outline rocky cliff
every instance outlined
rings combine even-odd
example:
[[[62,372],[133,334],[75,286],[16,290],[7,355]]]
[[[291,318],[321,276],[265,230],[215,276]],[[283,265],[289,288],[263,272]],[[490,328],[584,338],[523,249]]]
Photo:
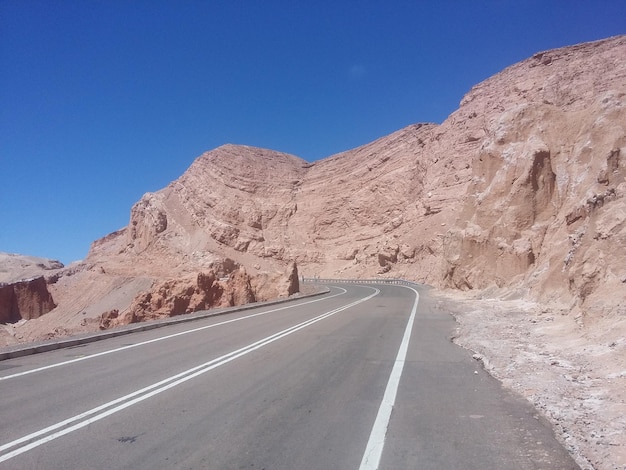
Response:
[[[63,268],[63,264],[58,261],[38,257],[21,255],[0,252],[0,323],[10,323],[37,318],[51,311],[56,305],[48,289],[48,285],[44,278],[43,273],[50,273]]]
[[[15,282],[8,284],[0,284],[0,323],[14,323],[22,319],[27,320],[37,318],[49,312],[56,307],[51,295],[47,288],[47,284],[43,276]]]
[[[622,37],[540,53],[474,87],[462,101],[458,117],[475,115],[482,123],[480,146],[471,156],[472,173],[459,218],[444,239],[444,252],[447,266],[443,279],[447,285],[463,288],[484,288],[491,285],[525,288],[544,301],[556,301],[566,307],[598,312],[624,307],[624,296],[615,294],[626,290],[626,159],[626,38]]]
[[[616,299],[607,294],[626,288],[625,226],[626,66],[626,37],[621,37],[539,53],[474,87],[461,101],[460,108],[441,124],[416,124],[359,148],[310,164],[294,156],[250,147],[227,145],[200,156],[183,176],[161,191],[145,195],[133,208],[129,227],[113,241],[104,241],[124,257],[152,266],[164,257],[181,266],[203,266],[214,261],[215,254],[224,254],[248,267],[295,260],[305,275],[368,277],[382,275],[404,277],[442,287],[449,286],[462,289],[507,288],[545,300],[558,300],[563,306],[588,309],[614,308]]]
[[[310,164],[288,153],[228,144],[199,156],[182,176],[160,191],[146,194],[132,208],[128,226],[94,243],[85,263],[62,270],[52,280],[51,290],[60,307],[56,310],[66,323],[97,317],[104,311],[127,309],[137,296],[156,288],[159,283],[184,278],[193,279],[226,262],[243,269],[252,278],[289,270],[290,263],[296,262],[301,275],[358,277],[389,276],[402,277],[437,286],[464,289],[500,289],[500,295],[520,295],[554,302],[578,312],[603,312],[623,308],[623,301],[614,295],[625,288],[626,274],[625,228],[626,122],[626,36],[539,53],[475,86],[461,101],[459,109],[441,124],[416,124],[358,148]],[[280,296],[294,290],[287,286]]]

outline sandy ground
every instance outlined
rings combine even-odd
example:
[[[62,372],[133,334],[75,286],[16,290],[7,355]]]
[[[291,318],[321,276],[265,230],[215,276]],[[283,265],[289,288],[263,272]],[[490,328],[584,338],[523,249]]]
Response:
[[[555,433],[583,470],[626,470],[626,319],[623,315],[584,321],[580,316],[574,317],[567,311],[551,310],[528,301],[516,300],[507,301],[484,299],[472,299],[458,292],[434,292],[440,311],[452,313],[459,324],[453,342],[474,352],[474,358],[483,364],[484,368],[505,385],[527,398],[554,426]]]

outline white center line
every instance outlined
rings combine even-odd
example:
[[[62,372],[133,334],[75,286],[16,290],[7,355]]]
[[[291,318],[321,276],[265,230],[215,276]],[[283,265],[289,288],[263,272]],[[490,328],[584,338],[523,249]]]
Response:
[[[401,286],[411,290],[415,293],[416,297],[404,334],[382,401],[369,438],[360,466],[360,470],[377,470],[381,459],[390,418],[394,406],[400,380],[408,351],[408,347],[416,314],[419,298],[419,293],[413,288],[406,286]]]

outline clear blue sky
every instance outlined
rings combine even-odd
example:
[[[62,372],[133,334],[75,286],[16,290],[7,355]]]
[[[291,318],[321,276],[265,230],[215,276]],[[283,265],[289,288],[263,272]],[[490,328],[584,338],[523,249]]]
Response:
[[[313,1],[73,0],[0,0],[0,251],[55,258],[67,263],[85,256],[92,241],[128,224],[130,207],[146,192],[159,190],[181,175],[198,155],[225,143],[253,145],[291,153],[312,161],[358,146],[416,122],[441,122],[456,109],[463,95],[475,84],[538,51],[626,33],[626,2],[597,0],[385,1]]]

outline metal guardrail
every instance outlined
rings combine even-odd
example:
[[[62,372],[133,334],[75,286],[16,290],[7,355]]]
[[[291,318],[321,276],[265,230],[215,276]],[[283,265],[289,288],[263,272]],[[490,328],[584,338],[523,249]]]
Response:
[[[309,278],[303,277],[300,282],[308,283],[331,284],[343,283],[362,284],[388,284],[401,285],[422,286],[414,282],[403,279],[391,278],[382,278],[360,279],[341,279],[339,278],[335,279],[327,278]]]

